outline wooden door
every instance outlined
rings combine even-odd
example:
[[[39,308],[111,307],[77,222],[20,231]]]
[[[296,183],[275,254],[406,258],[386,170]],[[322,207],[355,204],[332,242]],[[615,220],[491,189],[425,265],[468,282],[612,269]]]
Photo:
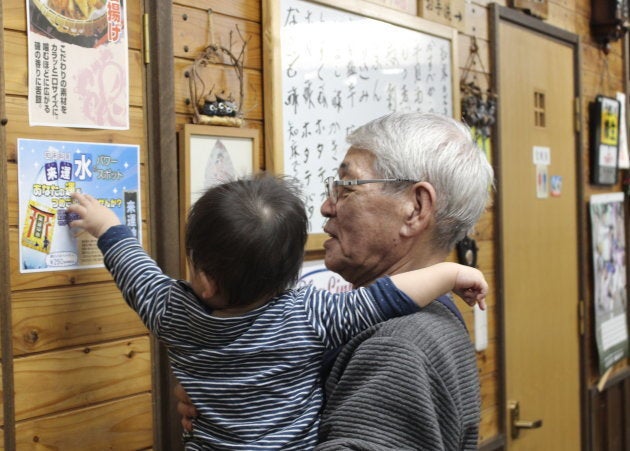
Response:
[[[505,332],[506,432],[509,450],[580,450],[580,361],[578,313],[579,291],[577,159],[574,123],[574,48],[513,23],[502,21],[498,25],[500,130],[499,168],[500,216],[502,234],[501,253]],[[515,429],[518,437],[511,433],[515,412],[524,427]],[[508,407],[518,402],[518,413]]]

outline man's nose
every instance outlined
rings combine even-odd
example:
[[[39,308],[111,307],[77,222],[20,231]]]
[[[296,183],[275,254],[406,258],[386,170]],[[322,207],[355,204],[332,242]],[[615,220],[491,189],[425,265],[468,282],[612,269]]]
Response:
[[[320,208],[320,212],[324,217],[328,218],[333,217],[336,213],[336,206],[329,197],[326,197]]]

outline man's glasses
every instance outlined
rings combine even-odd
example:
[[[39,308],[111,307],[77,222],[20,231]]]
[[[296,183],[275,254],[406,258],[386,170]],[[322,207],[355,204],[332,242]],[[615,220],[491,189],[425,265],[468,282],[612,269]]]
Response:
[[[333,204],[336,204],[338,200],[338,191],[337,187],[342,186],[351,186],[372,183],[401,183],[399,182],[417,183],[417,180],[397,178],[391,179],[366,179],[344,180],[335,180],[335,176],[330,176],[325,179],[325,186],[326,194]]]

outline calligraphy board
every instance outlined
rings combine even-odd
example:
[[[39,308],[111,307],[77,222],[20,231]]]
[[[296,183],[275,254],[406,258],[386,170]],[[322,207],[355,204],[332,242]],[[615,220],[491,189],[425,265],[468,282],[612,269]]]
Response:
[[[309,217],[309,242],[306,249],[322,248],[324,219],[318,210],[325,199],[323,179],[334,174],[347,149],[345,137],[357,127],[373,119],[395,111],[422,111],[454,116],[458,93],[454,63],[456,30],[374,4],[361,2],[285,0],[278,2],[269,0],[265,3],[268,29],[272,30],[271,39],[267,39],[265,51],[266,70],[274,74],[265,81],[266,100],[265,109],[267,167],[278,173],[284,173],[296,177],[302,185]]]

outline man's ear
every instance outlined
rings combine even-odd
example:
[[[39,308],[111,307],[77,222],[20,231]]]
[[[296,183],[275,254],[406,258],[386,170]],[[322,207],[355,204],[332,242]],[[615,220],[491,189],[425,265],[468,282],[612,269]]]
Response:
[[[404,208],[404,223],[401,229],[402,236],[412,236],[428,228],[434,220],[436,194],[433,186],[427,182],[418,182],[413,187],[413,191],[406,201]]]

